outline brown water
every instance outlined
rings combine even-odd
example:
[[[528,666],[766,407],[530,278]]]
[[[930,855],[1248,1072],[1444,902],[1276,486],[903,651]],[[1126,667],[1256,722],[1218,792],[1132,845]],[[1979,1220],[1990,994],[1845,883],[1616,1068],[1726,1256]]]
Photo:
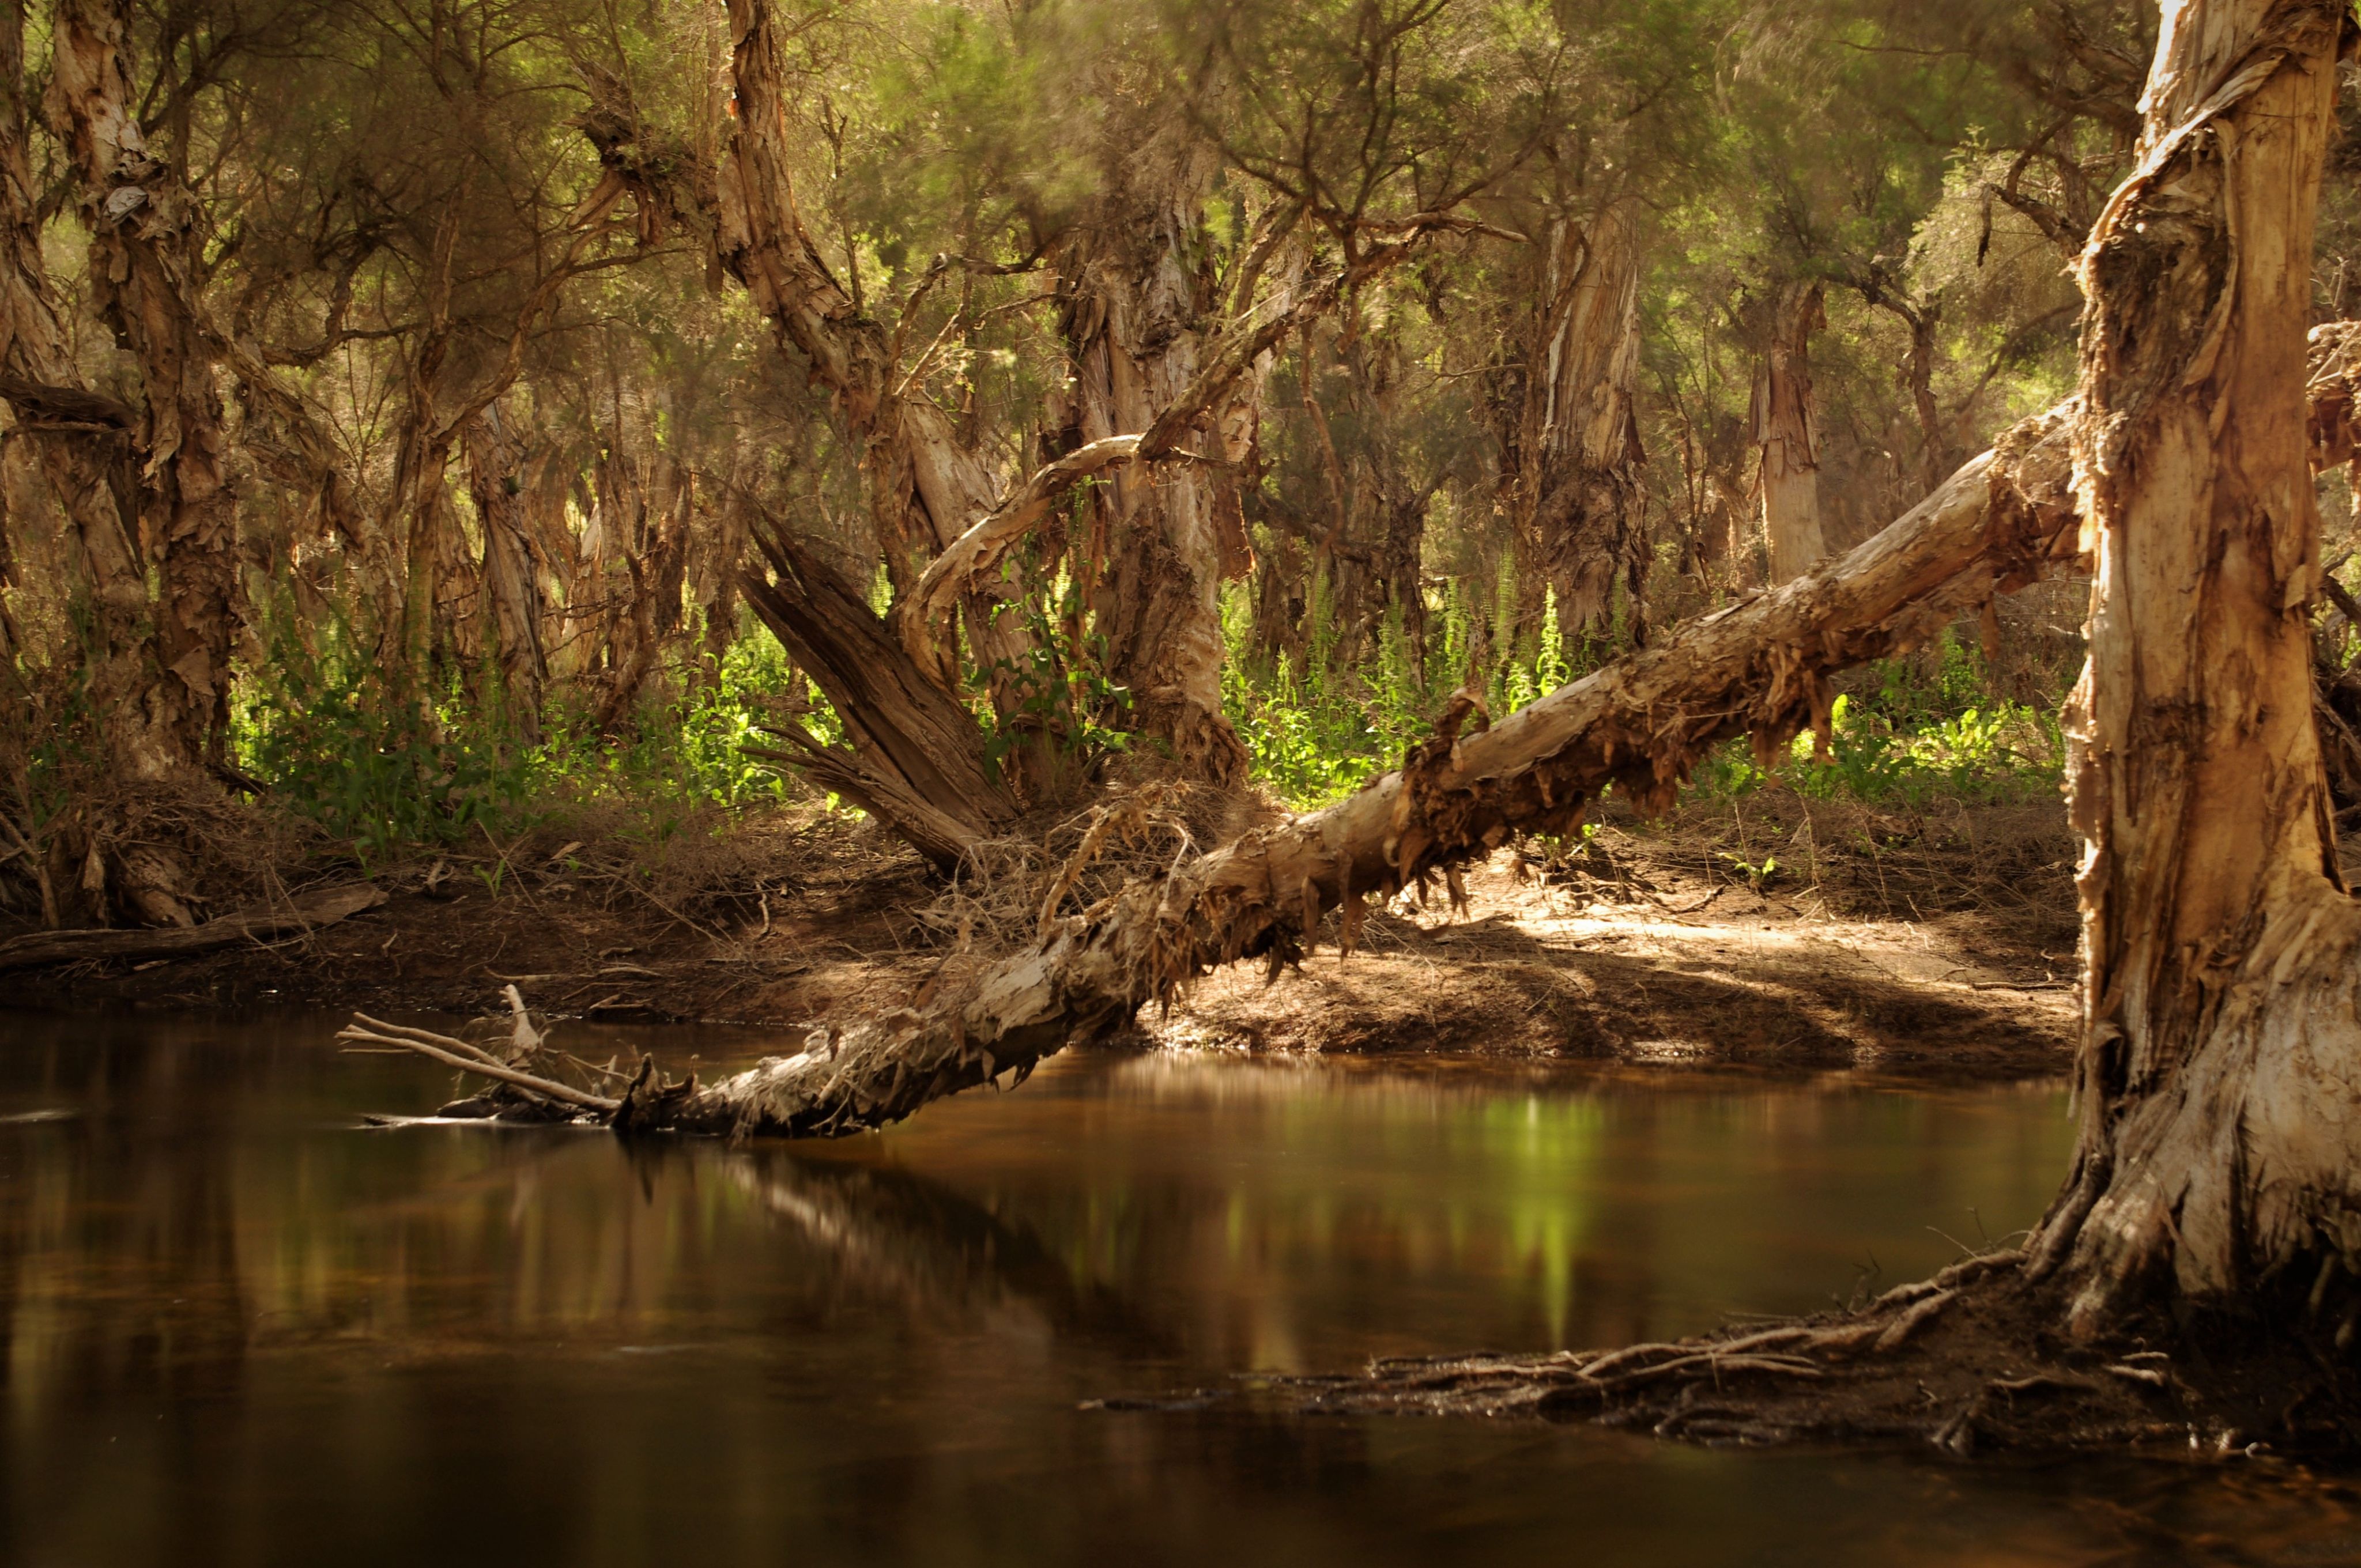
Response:
[[[1405,1070],[1160,1057],[1061,1060],[1017,1093],[955,1101],[884,1136],[827,1147],[624,1145],[598,1131],[359,1127],[357,1113],[429,1109],[451,1080],[411,1059],[335,1055],[320,1017],[229,1023],[0,1015],[0,1562],[27,1564],[471,1563],[1982,1563],[2361,1562],[2354,1491],[2281,1464],[2019,1464],[1714,1452],[1541,1424],[1292,1417],[1268,1398],[1120,1414],[1082,1406],[1110,1395],[1235,1387],[1241,1372],[1345,1370],[1373,1354],[1594,1343],[1695,1331],[1732,1311],[1794,1311],[1921,1272],[2037,1214],[2069,1146],[2061,1096],[2049,1089],[1915,1093],[1839,1084],[1427,1065]],[[628,1037],[711,1067],[776,1045],[749,1035],[635,1030]]]

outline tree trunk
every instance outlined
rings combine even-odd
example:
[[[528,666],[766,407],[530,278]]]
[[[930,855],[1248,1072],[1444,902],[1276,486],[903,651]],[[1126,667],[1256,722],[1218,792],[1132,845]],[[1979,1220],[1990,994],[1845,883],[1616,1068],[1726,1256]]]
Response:
[[[113,774],[149,780],[196,760],[181,746],[150,639],[153,611],[140,548],[129,451],[134,418],[129,409],[86,390],[67,352],[45,264],[28,149],[29,113],[24,98],[23,7],[0,9],[0,389],[16,415],[17,432],[33,437],[43,478],[69,522],[89,607],[84,659],[91,701]]]
[[[129,0],[60,0],[49,91],[52,125],[65,143],[82,190],[82,211],[91,234],[90,277],[100,313],[140,366],[147,407],[138,437],[144,530],[158,561],[162,589],[156,618],[155,659],[172,678],[153,687],[154,714],[179,760],[220,759],[227,718],[231,651],[238,625],[239,590],[225,441],[208,334],[197,315],[199,236],[193,198],[169,165],[149,156],[138,125],[126,53],[133,7]]]
[[[540,581],[524,511],[523,452],[496,400],[463,425],[462,435],[472,497],[483,538],[482,576],[486,600],[485,617],[501,675],[504,701],[521,737],[530,744],[538,744],[547,670],[541,638],[543,609]]]
[[[954,870],[976,839],[1005,827],[1019,815],[1016,802],[975,744],[976,722],[965,707],[933,681],[854,585],[844,580],[784,528],[758,529],[754,540],[772,567],[771,575],[748,573],[740,579],[750,602],[800,668],[818,685],[846,727],[848,746],[829,746],[792,727],[774,729],[795,751],[774,755],[799,767],[823,787],[846,795],[886,823],[942,870]]]
[[[386,537],[402,540],[402,568],[398,641],[389,656],[409,677],[412,700],[423,701],[431,685],[436,646],[436,601],[445,548],[444,492],[453,437],[436,429],[431,385],[414,381],[411,411],[396,453],[392,483],[388,496]]]
[[[1826,325],[1821,286],[1794,281],[1778,288],[1769,312],[1769,341],[1759,367],[1750,411],[1751,437],[1759,453],[1758,487],[1772,583],[1784,583],[1809,569],[1826,554],[1818,497],[1817,409],[1807,360],[1810,337]]]
[[[1097,625],[1108,641],[1110,677],[1131,691],[1136,728],[1168,745],[1185,771],[1224,784],[1243,782],[1249,758],[1222,709],[1223,639],[1218,596],[1223,579],[1243,573],[1251,558],[1235,490],[1219,484],[1220,469],[1186,460],[1156,467],[1126,465],[1089,496],[1089,538],[1078,543],[1095,583]],[[1198,376],[1212,280],[1190,258],[1202,248],[1201,213],[1215,166],[1214,154],[1184,130],[1170,127],[1126,150],[1110,171],[1110,188],[1060,257],[1063,332],[1072,372],[1070,437],[1077,445],[1147,430],[1161,411],[1180,400]],[[1215,428],[1209,455],[1228,461],[1250,455],[1224,451],[1224,429]],[[1205,450],[1208,439],[1191,433],[1178,448],[1185,454]],[[1238,441],[1251,445],[1251,420],[1222,420],[1236,425]]]
[[[2078,1150],[2068,1187],[2037,1234],[2031,1268],[2070,1288],[2070,1328],[2096,1333],[2157,1286],[2198,1301],[2244,1297],[2306,1257],[2350,1258],[2361,1207],[2361,1101],[2351,1070],[2361,1047],[2361,915],[2339,879],[2312,707],[2308,605],[2320,587],[2319,541],[2302,402],[2314,213],[2348,6],[2322,0],[2169,0],[2147,93],[2138,168],[2105,208],[2080,266],[2087,297],[2076,470],[2095,568],[2089,660],[2070,707],[2072,819],[2087,842],[2080,877],[2085,963]]]
[[[1641,258],[1635,203],[1610,202],[1584,225],[1560,219],[1550,230],[1538,313],[1524,349],[1526,367],[1510,488],[1512,518],[1529,594],[1537,600],[1543,584],[1555,591],[1560,624],[1569,635],[1608,627],[1619,579],[1637,601],[1647,565],[1647,539],[1639,523],[1642,498],[1635,471],[1643,461],[1635,412],[1640,362],[1639,297]]]

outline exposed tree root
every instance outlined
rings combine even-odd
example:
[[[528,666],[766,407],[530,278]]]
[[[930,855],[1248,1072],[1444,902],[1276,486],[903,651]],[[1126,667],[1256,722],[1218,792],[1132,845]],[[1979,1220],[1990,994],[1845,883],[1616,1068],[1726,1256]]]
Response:
[[[1990,1450],[2142,1446],[2224,1455],[2344,1445],[2352,1436],[2343,1377],[2325,1363],[2297,1354],[2229,1360],[2191,1348],[2166,1352],[2136,1332],[2092,1344],[2066,1341],[2057,1293],[2025,1280],[2022,1250],[1972,1255],[1926,1280],[1896,1288],[1858,1310],[1773,1324],[1746,1324],[1680,1341],[1535,1356],[1482,1354],[1380,1361],[1359,1376],[1294,1379],[1281,1385],[1316,1411],[1520,1416],[1587,1422],[1708,1443],[1785,1443],[1806,1441],[1928,1446],[1957,1456]],[[2195,1343],[2159,1322],[2155,1343]]]

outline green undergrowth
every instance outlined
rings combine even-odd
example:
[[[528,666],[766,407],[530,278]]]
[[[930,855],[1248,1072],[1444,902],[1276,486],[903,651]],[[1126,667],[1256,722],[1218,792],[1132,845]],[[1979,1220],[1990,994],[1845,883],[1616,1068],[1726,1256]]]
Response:
[[[1777,783],[1806,796],[1917,810],[1939,800],[2008,804],[2054,796],[2065,760],[2055,693],[2026,702],[1998,696],[1976,648],[1948,633],[1918,654],[1874,663],[1848,680],[1849,691],[1838,697],[1825,749],[1807,732],[1765,770],[1744,736],[1718,746],[1698,765],[1686,794],[1693,799],[1735,798]],[[1423,737],[1466,670],[1476,610],[1454,584],[1431,609],[1425,678],[1421,679],[1398,613],[1388,618],[1356,664],[1336,668],[1334,638],[1316,602],[1306,620],[1315,630],[1301,653],[1259,654],[1252,645],[1249,609],[1241,596],[1224,605],[1230,655],[1225,673],[1225,706],[1252,753],[1256,776],[1297,809],[1339,800],[1398,762]],[[1603,651],[1564,637],[1552,604],[1538,633],[1491,663],[1486,673],[1488,710],[1500,718],[1604,663]]]
[[[240,673],[229,752],[267,808],[306,821],[366,861],[382,862],[423,850],[500,848],[531,829],[596,813],[606,831],[656,846],[685,834],[722,835],[748,812],[813,797],[774,761],[749,753],[776,747],[763,726],[788,718],[827,741],[840,738],[836,718],[769,635],[750,624],[717,663],[679,661],[650,680],[636,712],[605,735],[590,720],[601,677],[579,671],[559,683],[537,740],[527,740],[490,667],[440,666],[428,690],[411,689],[368,640],[335,621],[270,638],[268,657]],[[1347,796],[1431,733],[1435,718],[1475,667],[1490,716],[1499,718],[1603,663],[1622,635],[1617,628],[1598,643],[1566,636],[1547,600],[1536,628],[1521,639],[1496,616],[1513,586],[1451,581],[1429,597],[1422,650],[1395,609],[1369,629],[1350,658],[1339,645],[1339,619],[1315,587],[1302,648],[1258,649],[1250,604],[1241,592],[1224,599],[1225,707],[1251,754],[1255,777],[1299,809]],[[1773,784],[1811,797],[1914,809],[1942,800],[2016,802],[2054,793],[2064,757],[2054,694],[2028,702],[2000,697],[1972,643],[1947,636],[1918,654],[1873,665],[1845,679],[1824,753],[1806,733],[1766,771],[1743,736],[1713,750],[1695,771],[1689,799],[1734,799]],[[1125,694],[1092,675],[1086,649],[1077,675],[1049,652],[1029,665],[972,672],[974,707],[987,715],[983,686],[996,676],[1028,699],[1020,720],[1068,740],[1076,767],[1124,748]],[[90,769],[69,742],[89,725],[63,724],[29,770],[27,815],[37,828]],[[1062,652],[1056,616],[1031,616],[1035,644]],[[996,763],[1006,745],[987,723],[985,738]]]
[[[766,635],[736,640],[719,663],[668,670],[650,684],[650,694],[613,733],[598,734],[581,696],[561,696],[544,715],[539,740],[527,740],[490,669],[448,671],[426,692],[413,690],[342,626],[303,641],[279,638],[267,667],[247,673],[234,706],[232,744],[241,770],[262,785],[265,803],[309,820],[368,861],[412,850],[513,836],[592,806],[621,809],[626,834],[661,842],[697,822],[714,831],[735,811],[783,802],[795,787],[775,766],[746,753],[767,740],[759,727],[804,686],[803,726],[833,739],[834,720]]]

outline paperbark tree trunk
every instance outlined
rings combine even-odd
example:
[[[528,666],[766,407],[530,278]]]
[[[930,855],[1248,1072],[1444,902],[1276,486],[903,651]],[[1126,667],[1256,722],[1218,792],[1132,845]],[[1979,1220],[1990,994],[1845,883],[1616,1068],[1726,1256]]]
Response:
[[[504,700],[521,736],[530,743],[538,743],[547,666],[540,634],[544,609],[524,505],[523,451],[496,400],[463,425],[462,435],[471,493],[483,538],[482,575],[486,598],[485,617],[501,674]]]
[[[1236,425],[1250,450],[1252,425],[1216,412],[1209,434],[1189,433],[1178,450],[1216,457],[1224,468],[1191,462],[1117,467],[1087,500],[1090,536],[1080,544],[1094,583],[1098,626],[1107,639],[1111,678],[1130,690],[1136,728],[1167,745],[1185,771],[1224,785],[1243,781],[1249,757],[1222,709],[1223,639],[1218,596],[1222,580],[1243,574],[1252,559],[1235,488],[1223,483],[1226,466],[1250,455],[1225,450],[1225,427]],[[1110,187],[1060,255],[1063,333],[1072,373],[1071,437],[1078,445],[1145,430],[1191,387],[1200,371],[1213,280],[1190,258],[1200,250],[1202,204],[1217,164],[1213,152],[1183,129],[1170,126],[1128,147],[1110,170]]]
[[[694,156],[651,156],[629,104],[608,104],[583,121],[616,187],[633,192],[646,225],[675,221],[709,240],[717,268],[736,279],[814,382],[829,390],[847,433],[864,452],[870,501],[888,576],[898,600],[950,541],[994,510],[1000,495],[989,468],[899,362],[895,335],[832,271],[797,209],[785,114],[785,66],[767,0],[729,0],[734,109],[726,159],[708,183]],[[857,670],[895,641],[861,595],[796,604],[807,575],[785,571],[742,579],[751,601],[774,630],[793,624],[802,663],[840,713],[857,718],[855,752],[835,754],[829,788],[867,776],[869,806],[932,856],[941,848],[945,823],[975,821],[994,828],[1014,818],[1019,795],[999,784],[967,801],[928,795],[931,775],[904,775],[893,757],[961,746],[972,761],[957,773],[994,775],[981,727],[969,718],[963,737],[939,727],[888,741],[894,712],[856,712],[868,681],[831,685],[837,672]],[[986,670],[1017,662],[1023,633],[1008,620],[994,620],[985,593],[956,594],[971,651]],[[957,666],[949,648],[928,645],[924,658],[899,651],[884,684],[896,687],[914,678],[937,689],[926,707],[938,718],[956,707]],[[1057,767],[1031,740],[1004,759],[1018,786],[1048,787]],[[989,679],[991,699],[1005,718],[1018,702],[1005,678]],[[909,821],[894,814],[895,804],[916,806]]]
[[[22,5],[0,10],[0,395],[11,404],[18,431],[34,437],[40,471],[72,531],[90,607],[85,655],[93,712],[98,717],[111,771],[125,779],[154,779],[196,761],[176,723],[178,712],[163,692],[152,639],[153,610],[139,542],[134,472],[129,460],[134,418],[128,408],[88,392],[68,354],[43,257],[28,148],[30,115],[26,97]]]
[[[746,286],[757,309],[805,362],[811,378],[833,394],[848,432],[867,447],[871,500],[889,577],[897,594],[906,589],[947,543],[998,503],[998,488],[983,460],[960,439],[951,418],[925,395],[914,396],[886,325],[873,318],[829,267],[797,207],[786,126],[785,68],[768,0],[728,0],[736,104],[728,154],[718,181],[717,254],[724,269]],[[995,653],[1011,651],[972,622]]]
[[[1817,406],[1807,361],[1810,338],[1826,325],[1822,289],[1817,283],[1790,282],[1780,287],[1771,302],[1768,341],[1759,367],[1750,411],[1751,437],[1758,451],[1758,493],[1773,584],[1784,583],[1812,567],[1826,553],[1818,496]]]
[[[2105,208],[2079,268],[2087,297],[2076,471],[2095,569],[2089,660],[2070,707],[2072,817],[2087,844],[2079,878],[2085,960],[2078,1147],[2070,1183],[2038,1234],[2030,1269],[2070,1288],[2070,1329],[2099,1332],[2153,1288],[2199,1301],[2243,1297],[2307,1259],[2353,1260],[2361,1228],[2361,913],[2340,882],[2312,710],[2309,607],[2322,575],[2302,397],[2314,213],[2349,6],[2323,0],[2169,0],[2146,99],[2139,166]]]
[[[866,597],[784,528],[758,528],[753,539],[773,569],[741,578],[749,601],[801,669],[827,694],[847,731],[848,746],[829,746],[801,729],[782,725],[773,730],[795,749],[774,756],[796,765],[822,787],[846,795],[889,825],[941,870],[953,870],[975,840],[1015,821],[1020,808],[975,744],[976,724],[966,707],[932,680],[868,604]]]
[[[1526,367],[1510,488],[1512,518],[1531,599],[1538,602],[1543,584],[1554,590],[1561,625],[1569,634],[1607,627],[1619,579],[1636,601],[1643,585],[1648,543],[1638,519],[1642,499],[1635,470],[1644,462],[1635,414],[1640,364],[1639,297],[1641,254],[1634,203],[1610,202],[1584,225],[1560,219],[1550,230],[1538,311],[1524,352]]]
[[[232,647],[238,628],[240,598],[228,454],[209,336],[194,310],[200,291],[197,215],[193,198],[169,164],[150,155],[140,129],[126,58],[134,7],[130,0],[60,0],[56,11],[49,116],[72,161],[90,235],[90,278],[99,313],[140,366],[146,408],[139,436],[143,523],[159,563],[161,588],[155,635],[157,660],[174,679],[156,686],[161,718],[181,756],[220,761],[225,739]]]

